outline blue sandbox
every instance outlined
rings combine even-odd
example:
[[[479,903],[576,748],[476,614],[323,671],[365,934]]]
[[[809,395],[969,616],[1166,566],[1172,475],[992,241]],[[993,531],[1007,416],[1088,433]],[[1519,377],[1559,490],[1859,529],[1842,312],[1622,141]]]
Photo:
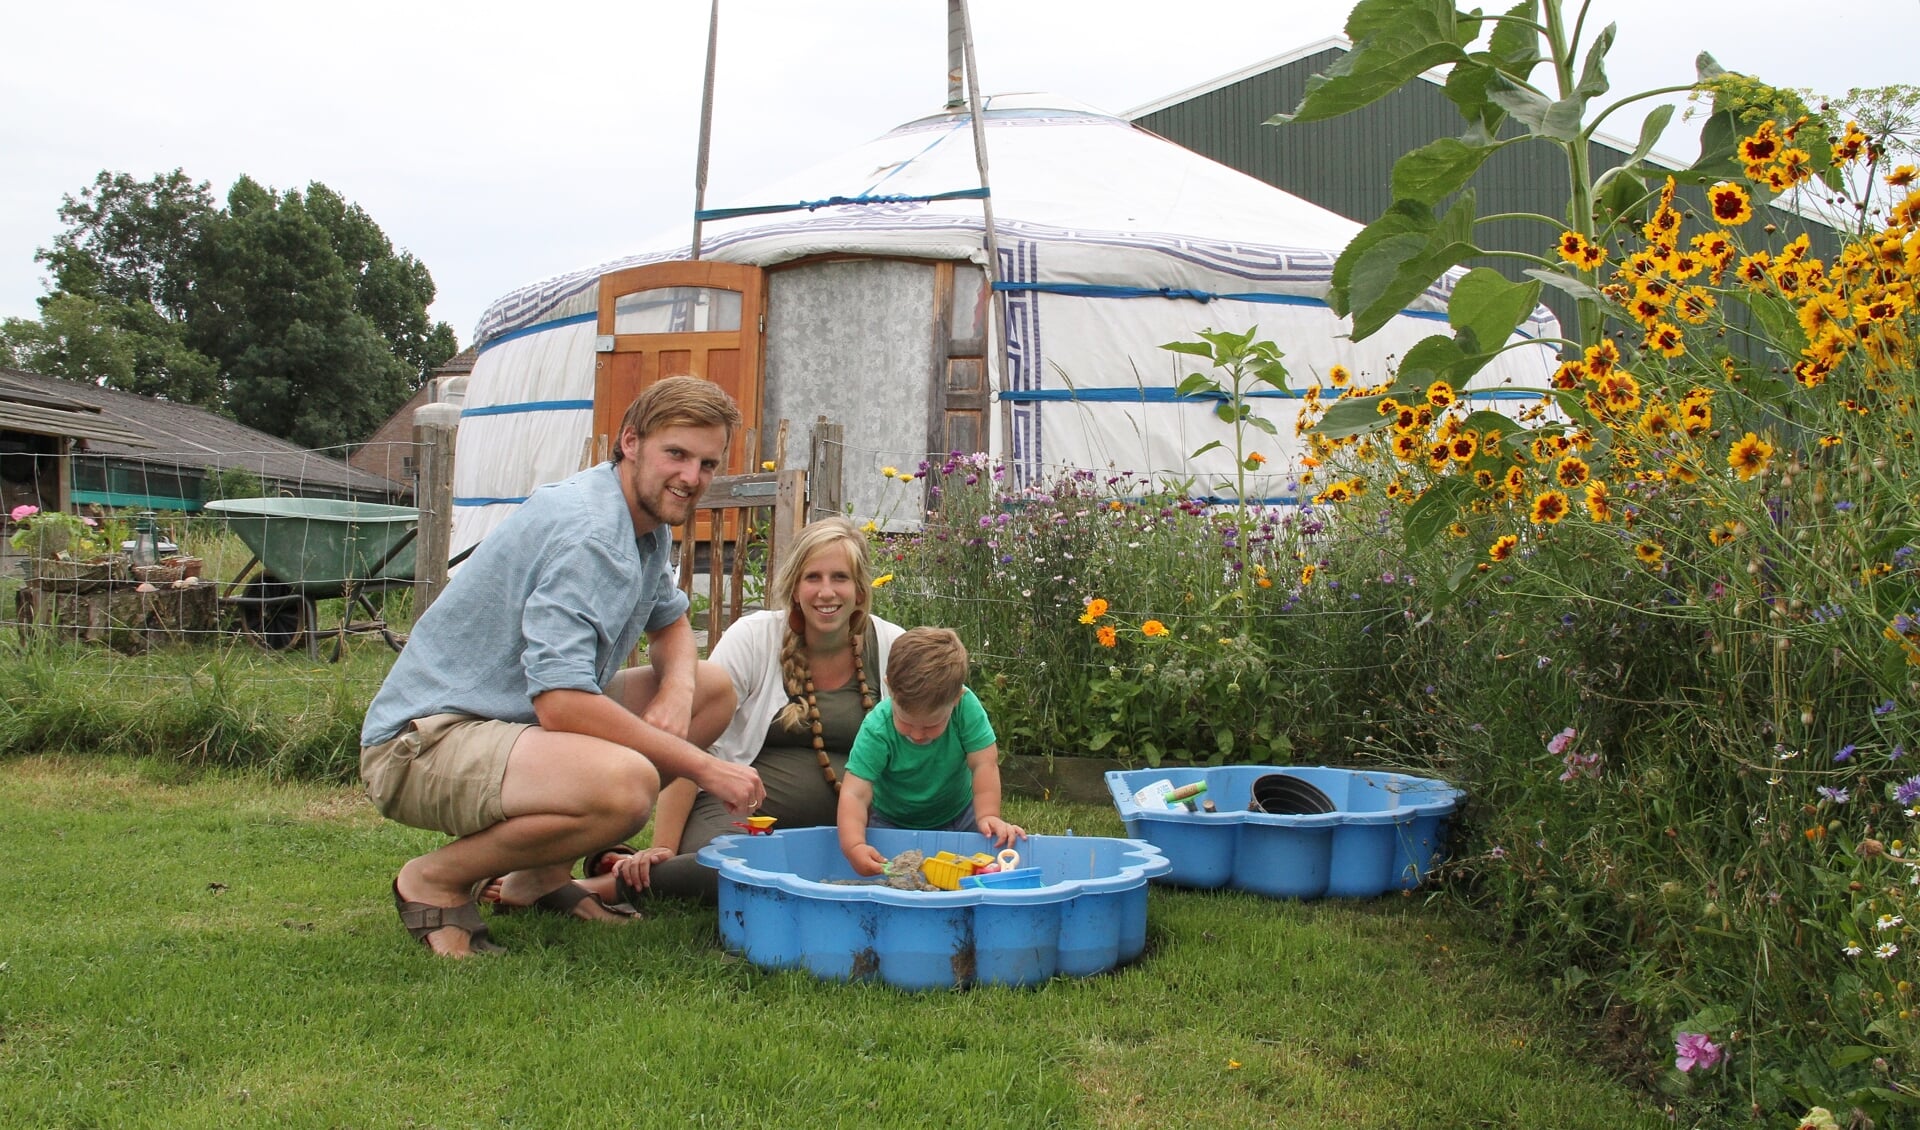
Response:
[[[699,862],[718,871],[719,926],[723,945],[765,969],[801,968],[826,979],[876,979],[903,989],[949,988],[974,984],[1031,985],[1059,976],[1092,976],[1138,957],[1145,943],[1148,880],[1170,867],[1160,850],[1145,842],[1097,837],[1033,836],[1018,844],[1023,866],[1038,868],[1044,885],[1028,888],[982,888],[926,892],[824,882],[856,878],[840,851],[835,827],[780,830],[765,836],[720,836],[698,853]],[[890,858],[908,849],[969,855],[993,849],[979,833],[873,829],[868,832],[870,844]]]
[[[1230,887],[1279,898],[1366,897],[1417,887],[1443,853],[1450,818],[1464,794],[1439,780],[1390,773],[1325,768],[1231,766],[1211,768],[1152,769],[1107,772],[1106,780],[1129,836],[1149,841],[1165,853],[1172,867],[1157,880],[1172,885],[1200,888]],[[1291,815],[1248,811],[1254,782],[1269,773],[1291,776],[1318,787],[1335,803],[1333,813]],[[1144,808],[1133,800],[1136,792],[1164,778],[1176,787],[1202,781],[1217,813]]]

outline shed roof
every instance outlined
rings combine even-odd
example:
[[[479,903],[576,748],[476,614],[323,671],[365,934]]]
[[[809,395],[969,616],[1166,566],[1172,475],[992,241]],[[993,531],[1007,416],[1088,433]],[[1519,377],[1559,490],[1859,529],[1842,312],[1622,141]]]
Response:
[[[75,418],[96,420],[103,434],[90,435],[72,430],[60,433],[88,438],[88,454],[114,456],[151,463],[219,470],[240,467],[264,479],[293,484],[306,483],[383,496],[394,492],[394,484],[382,477],[354,469],[334,453],[304,449],[198,407],[159,400],[83,382],[71,381],[0,367],[0,403],[15,403],[23,410],[31,405],[64,404]]]
[[[99,409],[76,400],[4,380],[5,370],[0,370],[0,428],[40,435],[112,442],[135,447],[150,447],[138,435],[106,417]]]

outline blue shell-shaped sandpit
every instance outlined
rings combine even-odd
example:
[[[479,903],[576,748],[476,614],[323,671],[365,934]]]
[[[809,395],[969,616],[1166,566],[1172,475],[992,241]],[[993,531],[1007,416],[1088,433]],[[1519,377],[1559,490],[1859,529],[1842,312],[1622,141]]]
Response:
[[[1172,885],[1199,888],[1229,887],[1278,898],[1367,897],[1418,886],[1442,855],[1450,818],[1464,794],[1439,780],[1389,773],[1328,768],[1230,766],[1211,768],[1151,769],[1107,772],[1106,780],[1129,836],[1149,841],[1164,853],[1172,867],[1157,880]],[[1256,781],[1273,773],[1297,779],[1297,785],[1313,785],[1331,800],[1335,811],[1303,814],[1249,811]],[[1142,808],[1134,794],[1164,778],[1176,787],[1202,782],[1216,812]]]
[[[1154,845],[1138,841],[1095,837],[1032,836],[1017,845],[1023,866],[1040,868],[1042,885],[1029,888],[982,888],[926,892],[828,882],[856,878],[839,848],[836,828],[787,829],[763,836],[731,835],[717,838],[698,853],[698,861],[718,871],[719,930],[725,947],[764,969],[800,968],[826,979],[875,979],[910,991],[981,984],[1032,985],[1055,977],[1097,974],[1138,957],[1145,945],[1148,879],[1167,871],[1170,863]],[[911,848],[932,856],[942,850],[964,855],[993,850],[988,839],[975,833],[874,829],[869,829],[868,842],[889,858]]]

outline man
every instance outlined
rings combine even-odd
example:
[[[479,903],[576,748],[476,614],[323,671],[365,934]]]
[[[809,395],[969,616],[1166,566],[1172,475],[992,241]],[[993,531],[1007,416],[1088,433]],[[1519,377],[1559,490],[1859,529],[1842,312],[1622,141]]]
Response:
[[[496,950],[474,903],[475,890],[491,876],[501,876],[497,901],[507,906],[534,906],[588,920],[615,920],[621,915],[571,881],[572,862],[594,848],[623,841],[644,826],[664,780],[687,777],[739,814],[751,813],[765,798],[757,772],[704,752],[729,722],[736,700],[727,674],[698,659],[684,595],[672,584],[670,527],[686,522],[722,460],[741,415],[724,392],[704,379],[681,377],[659,381],[638,397],[623,419],[613,460],[540,489],[489,535],[425,615],[370,706],[362,733],[362,777],[383,815],[458,838],[402,866],[392,887],[404,926],[435,953],[452,958]],[[649,856],[623,859],[622,881],[644,887]],[[648,666],[619,669],[644,630],[648,640]]]

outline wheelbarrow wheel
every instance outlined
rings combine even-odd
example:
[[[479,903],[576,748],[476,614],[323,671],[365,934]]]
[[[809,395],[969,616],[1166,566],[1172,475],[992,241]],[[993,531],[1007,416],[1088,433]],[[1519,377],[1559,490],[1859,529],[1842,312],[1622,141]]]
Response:
[[[255,599],[240,607],[240,618],[245,629],[271,650],[286,650],[302,642],[308,617],[309,600],[300,596],[293,586],[267,575],[244,586],[244,595]]]

